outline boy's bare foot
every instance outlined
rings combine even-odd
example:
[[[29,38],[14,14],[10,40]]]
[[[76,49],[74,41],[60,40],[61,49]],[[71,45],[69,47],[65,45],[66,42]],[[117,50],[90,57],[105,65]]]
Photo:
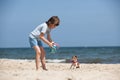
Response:
[[[80,68],[78,65],[76,68]]]
[[[43,69],[43,70],[48,71],[48,69],[44,68]]]

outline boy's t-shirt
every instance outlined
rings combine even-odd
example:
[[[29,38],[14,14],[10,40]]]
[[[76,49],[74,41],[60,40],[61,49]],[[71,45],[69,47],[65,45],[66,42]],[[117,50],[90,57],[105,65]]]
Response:
[[[41,33],[48,34],[49,34],[51,30],[47,25],[46,23],[43,23],[39,25],[30,33],[32,34],[28,35],[32,38],[38,38],[36,39],[40,40],[39,36]]]

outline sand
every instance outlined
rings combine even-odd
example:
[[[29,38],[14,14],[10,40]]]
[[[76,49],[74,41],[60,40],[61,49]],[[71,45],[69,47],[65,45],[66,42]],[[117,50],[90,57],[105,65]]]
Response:
[[[35,66],[35,61],[33,60],[20,60],[4,59],[0,59],[0,80],[120,80],[120,64],[83,64],[85,63],[80,64],[80,68],[74,69],[69,69],[71,64],[69,63],[48,63],[46,64],[48,69],[48,71],[42,70],[42,68],[41,67],[39,71],[36,71]]]

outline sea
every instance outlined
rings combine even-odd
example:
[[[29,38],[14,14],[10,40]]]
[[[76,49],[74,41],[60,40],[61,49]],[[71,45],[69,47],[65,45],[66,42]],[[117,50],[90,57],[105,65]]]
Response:
[[[45,47],[46,55],[46,62],[57,63],[70,63],[71,61],[72,56],[77,56],[78,58],[79,63],[101,63],[105,64],[103,63],[110,64],[119,64],[120,62],[120,47],[60,47],[59,50],[58,48],[56,53],[50,53],[50,49],[49,47]],[[35,52],[33,48],[0,48],[0,59],[15,59],[20,60],[18,59],[27,60],[35,60]]]

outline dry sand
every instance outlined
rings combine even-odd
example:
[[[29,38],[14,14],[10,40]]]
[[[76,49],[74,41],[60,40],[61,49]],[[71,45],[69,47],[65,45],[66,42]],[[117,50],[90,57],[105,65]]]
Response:
[[[0,80],[120,80],[120,64],[80,64],[80,68],[76,69],[69,69],[71,64],[69,63],[48,63],[46,64],[48,69],[48,71],[41,70],[43,69],[41,67],[39,71],[36,71],[35,66],[35,61],[33,60],[20,60],[4,59],[0,59]]]

